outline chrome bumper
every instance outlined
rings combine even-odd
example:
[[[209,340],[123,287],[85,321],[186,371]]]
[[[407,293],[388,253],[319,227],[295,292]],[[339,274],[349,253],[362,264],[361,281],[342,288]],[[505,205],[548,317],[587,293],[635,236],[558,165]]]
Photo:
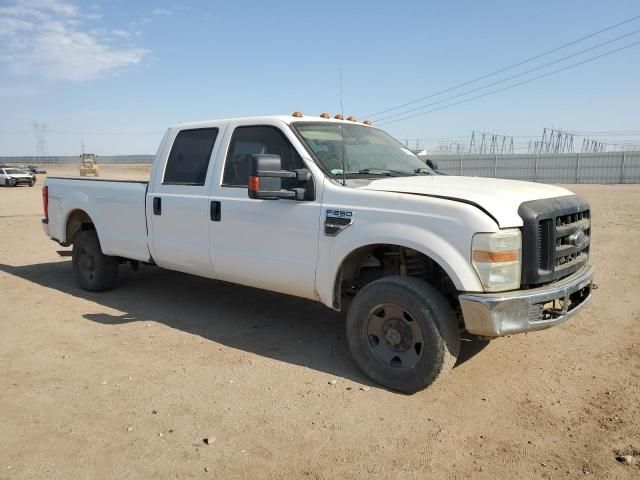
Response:
[[[584,308],[591,296],[593,277],[593,267],[586,264],[583,268],[571,275],[552,284],[534,289],[500,293],[471,293],[458,295],[460,302],[467,331],[480,336],[495,337],[548,328],[564,322]]]

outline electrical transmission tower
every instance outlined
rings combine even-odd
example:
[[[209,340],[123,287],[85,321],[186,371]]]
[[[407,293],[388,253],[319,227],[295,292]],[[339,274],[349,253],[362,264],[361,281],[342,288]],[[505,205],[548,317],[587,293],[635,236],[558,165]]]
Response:
[[[613,151],[618,152],[636,152],[640,151],[640,144],[628,143],[624,143],[620,144],[611,144],[612,148],[613,146]]]
[[[449,154],[455,154],[457,155],[461,153],[462,149],[463,148],[461,144],[456,142],[451,142],[448,144],[441,147]]]
[[[434,153],[447,155],[460,154],[463,148],[461,144],[456,142],[440,142],[437,148]]]
[[[534,149],[533,153],[539,154],[546,153],[573,153],[574,149],[574,134],[558,130],[552,129],[544,128],[542,136],[540,141],[536,141],[533,145]]]
[[[469,154],[514,154],[514,141],[512,136],[498,135],[500,134],[473,131],[470,142],[469,150]]]
[[[584,138],[583,140],[581,152],[584,153],[602,153],[605,151],[606,145],[604,142],[592,139]]]
[[[35,133],[36,146],[35,150],[36,156],[45,156],[48,154],[47,135],[46,136],[47,127],[44,122],[39,123],[35,121],[33,123],[34,135]]]

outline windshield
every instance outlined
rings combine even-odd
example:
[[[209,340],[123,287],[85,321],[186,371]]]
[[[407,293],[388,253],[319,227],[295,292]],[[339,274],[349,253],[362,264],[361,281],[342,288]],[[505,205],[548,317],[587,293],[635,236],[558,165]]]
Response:
[[[12,168],[8,169],[6,169],[4,170],[7,175],[25,174],[27,173],[23,171],[18,169]]]
[[[345,175],[377,175],[398,176],[415,175],[421,173],[434,173],[421,160],[402,144],[383,131],[370,127],[354,124],[327,122],[317,123],[295,122],[293,126],[316,157],[333,176],[342,176],[344,164]],[[344,130],[344,147],[343,144],[343,134]],[[341,160],[344,153],[344,162]]]

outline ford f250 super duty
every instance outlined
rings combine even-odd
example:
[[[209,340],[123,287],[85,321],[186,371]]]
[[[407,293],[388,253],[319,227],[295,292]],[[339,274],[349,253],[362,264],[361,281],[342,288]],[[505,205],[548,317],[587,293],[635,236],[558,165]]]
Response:
[[[580,311],[591,297],[593,272],[589,260],[591,217],[590,204],[562,187],[517,181],[440,175],[386,133],[365,123],[322,115],[314,117],[294,115],[230,119],[181,124],[168,129],[158,149],[148,182],[49,177],[43,190],[45,233],[63,246],[73,245],[72,260],[76,278],[83,290],[100,291],[114,287],[120,264],[144,262],[164,268],[316,300],[335,310],[346,310],[347,342],[357,363],[370,378],[387,387],[411,393],[431,384],[455,364],[464,330],[485,339],[547,328],[559,324]]]

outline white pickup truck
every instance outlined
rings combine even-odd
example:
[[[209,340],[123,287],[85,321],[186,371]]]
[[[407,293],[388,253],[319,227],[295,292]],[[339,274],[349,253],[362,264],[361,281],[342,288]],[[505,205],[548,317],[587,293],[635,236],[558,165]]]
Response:
[[[589,204],[566,189],[555,186],[507,180],[439,175],[386,133],[367,124],[339,118],[301,116],[298,112],[290,116],[265,116],[181,124],[168,129],[158,149],[149,182],[48,177],[43,190],[45,233],[63,246],[73,245],[73,264],[80,287],[95,292],[114,287],[120,264],[145,262],[164,268],[316,300],[335,310],[348,309],[346,324],[348,344],[357,363],[370,378],[392,389],[411,393],[427,386],[453,367],[459,352],[462,331],[486,338],[537,330],[559,324],[580,311],[591,297],[593,271],[589,261],[591,229]]]

